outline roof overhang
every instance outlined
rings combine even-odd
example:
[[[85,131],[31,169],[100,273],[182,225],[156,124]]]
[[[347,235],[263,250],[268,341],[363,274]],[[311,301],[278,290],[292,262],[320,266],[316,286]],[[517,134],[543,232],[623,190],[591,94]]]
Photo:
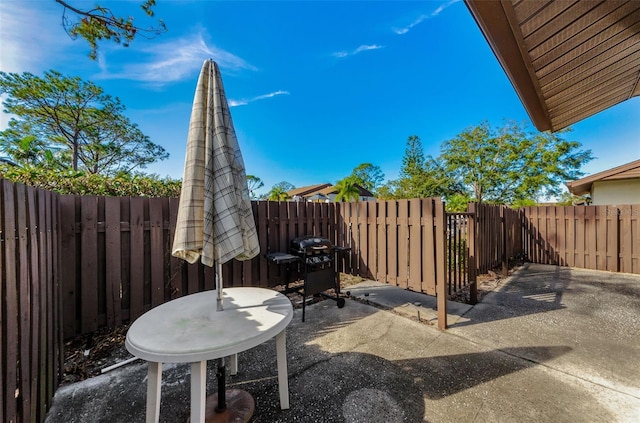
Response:
[[[467,6],[510,80],[536,128],[541,131],[557,131],[610,107],[640,94],[640,1],[538,0],[464,0]]]
[[[570,192],[575,195],[582,195],[591,193],[593,183],[601,181],[608,181],[628,179],[640,179],[640,159],[632,162],[603,171],[575,181],[567,182],[566,184]]]

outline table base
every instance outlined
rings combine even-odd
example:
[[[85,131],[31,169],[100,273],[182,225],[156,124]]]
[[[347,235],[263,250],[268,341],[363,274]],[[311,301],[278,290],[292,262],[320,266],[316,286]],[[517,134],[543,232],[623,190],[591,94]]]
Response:
[[[205,423],[247,423],[253,415],[255,408],[255,402],[252,396],[246,391],[238,389],[229,389],[225,391],[227,408],[222,412],[215,412],[218,404],[218,393],[212,395],[206,398]],[[190,419],[186,421],[189,423]]]

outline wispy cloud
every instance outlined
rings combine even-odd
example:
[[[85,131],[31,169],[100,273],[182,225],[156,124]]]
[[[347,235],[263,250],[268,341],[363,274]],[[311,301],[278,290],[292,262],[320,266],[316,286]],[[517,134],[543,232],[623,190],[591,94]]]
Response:
[[[73,42],[64,32],[60,26],[52,25],[52,22],[60,21],[58,6],[50,7],[55,3],[39,4],[35,7],[28,2],[8,1],[0,1],[0,38],[1,42],[0,53],[0,70],[9,73],[20,73],[27,72],[38,74],[52,67],[51,63],[60,59],[64,60],[69,57],[65,51]],[[5,130],[12,115],[0,112],[0,130]],[[6,94],[0,97],[0,104],[7,98]]]
[[[265,99],[270,98],[281,95],[287,95],[291,94],[287,91],[280,90],[273,92],[267,94],[261,95],[248,99],[241,99],[239,100],[229,99],[228,103],[229,107],[243,106],[256,101]]]
[[[205,30],[201,30],[188,36],[163,42],[158,39],[154,40],[153,44],[141,50],[141,55],[147,55],[147,59],[137,63],[131,64],[124,63],[119,70],[116,63],[111,70],[102,57],[100,62],[103,70],[97,77],[104,79],[125,79],[141,81],[157,84],[164,84],[190,78],[200,70],[204,60],[211,58],[216,61],[221,68],[232,71],[245,70],[257,71],[257,68],[236,55],[212,45],[208,45],[205,40]]]
[[[393,30],[396,34],[400,35],[405,34],[413,28],[428,19],[436,17],[447,8],[452,5],[462,0],[451,0],[446,3],[442,4],[429,14],[423,14],[421,15],[407,26],[400,28],[394,28]]]
[[[26,72],[37,73],[47,69],[44,64],[60,56],[64,49],[68,48],[73,42],[64,32],[59,25],[54,24],[60,20],[60,13],[59,8],[53,9],[47,4],[39,4],[35,7],[29,2],[7,1],[0,1],[0,37],[2,44],[0,51],[0,70],[7,72],[18,73]]]
[[[383,46],[377,45],[362,45],[351,51],[341,51],[333,53],[333,56],[340,58],[342,58],[355,55],[364,51],[375,50],[383,48]]]

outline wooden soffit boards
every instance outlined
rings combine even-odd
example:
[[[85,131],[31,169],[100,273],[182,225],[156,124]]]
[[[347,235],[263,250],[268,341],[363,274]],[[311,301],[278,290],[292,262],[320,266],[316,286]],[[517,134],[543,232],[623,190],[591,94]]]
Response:
[[[590,0],[465,0],[466,4],[514,87],[537,129],[557,131],[619,103],[640,94],[640,0],[625,1],[615,0],[596,1]]]

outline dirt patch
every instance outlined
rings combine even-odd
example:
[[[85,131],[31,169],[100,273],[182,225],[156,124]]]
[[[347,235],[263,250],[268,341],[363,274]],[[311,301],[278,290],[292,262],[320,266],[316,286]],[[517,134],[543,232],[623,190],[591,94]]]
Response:
[[[64,370],[61,385],[73,383],[92,377],[100,375],[102,370],[107,367],[132,357],[126,349],[124,345],[126,335],[129,325],[122,325],[115,328],[102,328],[93,333],[79,336],[65,342],[64,351],[65,349]]]

